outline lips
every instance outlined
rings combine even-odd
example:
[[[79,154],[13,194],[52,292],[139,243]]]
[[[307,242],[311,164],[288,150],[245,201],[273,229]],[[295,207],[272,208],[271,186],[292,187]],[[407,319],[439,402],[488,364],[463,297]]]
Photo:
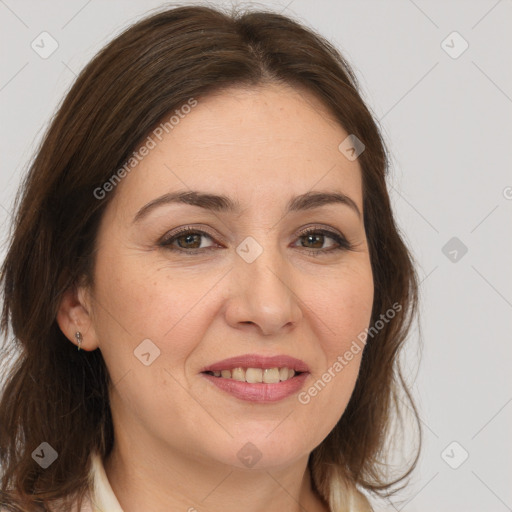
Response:
[[[288,397],[300,390],[309,374],[309,367],[302,361],[287,355],[265,356],[249,354],[219,361],[202,369],[201,374],[217,388],[239,399],[252,402],[275,402]]]

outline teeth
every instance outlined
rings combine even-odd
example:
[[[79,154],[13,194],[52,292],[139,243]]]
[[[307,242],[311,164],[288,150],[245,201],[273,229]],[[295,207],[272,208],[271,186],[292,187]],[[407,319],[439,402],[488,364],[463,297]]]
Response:
[[[263,372],[263,382],[268,383],[278,383],[280,380],[280,376],[279,369],[277,368],[273,368],[269,369],[265,369]]]
[[[263,382],[263,370],[259,368],[248,368],[246,371],[245,380],[249,383],[259,383]]]
[[[243,368],[236,368],[232,370],[231,374],[231,378],[235,380],[241,381],[245,381],[246,379],[246,377],[245,372]]]
[[[286,367],[278,368],[277,367],[264,369],[258,368],[243,368],[239,367],[231,370],[214,371],[210,372],[216,377],[226,378],[249,383],[262,383],[273,384],[293,378],[296,373],[294,370]]]

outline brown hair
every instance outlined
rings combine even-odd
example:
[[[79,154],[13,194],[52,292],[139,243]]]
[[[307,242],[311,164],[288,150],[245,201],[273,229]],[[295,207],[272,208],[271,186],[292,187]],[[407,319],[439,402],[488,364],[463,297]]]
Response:
[[[87,490],[92,451],[106,457],[112,448],[114,435],[109,405],[110,379],[100,351],[78,352],[57,326],[56,315],[63,291],[80,283],[92,284],[96,234],[101,217],[115,191],[98,200],[92,192],[103,185],[168,113],[193,97],[198,99],[231,86],[251,87],[274,82],[305,88],[317,96],[349,134],[355,134],[367,147],[358,159],[362,170],[364,216],[375,288],[371,325],[395,302],[402,306],[400,312],[367,342],[362,358],[359,376],[349,404],[336,426],[309,457],[314,488],[333,510],[352,510],[350,503],[360,503],[358,510],[371,508],[357,488],[380,494],[390,492],[413,468],[420,452],[402,475],[390,481],[382,470],[392,414],[399,400],[398,391],[403,388],[417,420],[416,410],[400,373],[398,356],[417,310],[417,278],[411,256],[403,242],[393,218],[386,185],[388,158],[379,129],[359,94],[356,79],[348,64],[330,43],[297,21],[269,11],[225,12],[205,6],[182,6],[156,13],[134,24],[113,40],[83,69],[55,116],[16,197],[14,222],[1,275],[3,302],[1,329],[18,355],[7,376],[0,404],[0,463],[3,472],[0,490],[0,504],[13,511],[43,510],[54,501],[75,495],[80,503]],[[30,455],[45,440],[58,452],[58,462],[43,470]]]

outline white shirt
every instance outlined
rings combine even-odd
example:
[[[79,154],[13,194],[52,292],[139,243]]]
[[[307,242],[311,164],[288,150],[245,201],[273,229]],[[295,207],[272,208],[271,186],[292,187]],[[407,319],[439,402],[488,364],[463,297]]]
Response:
[[[88,495],[80,512],[123,512],[123,511],[115,495],[109,482],[100,456],[97,452],[91,455],[92,464],[90,474],[90,478],[92,482],[92,494]]]

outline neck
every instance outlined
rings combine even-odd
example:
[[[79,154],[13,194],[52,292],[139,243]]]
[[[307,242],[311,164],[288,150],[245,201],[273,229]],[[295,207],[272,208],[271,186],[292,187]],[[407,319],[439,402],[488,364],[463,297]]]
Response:
[[[114,492],[124,512],[137,512],[141,510],[150,510],[154,512],[186,511],[191,512],[211,512],[221,510],[225,512],[239,512],[241,504],[245,512],[280,512],[284,510],[292,512],[328,512],[328,508],[313,490],[306,456],[285,467],[262,469],[243,469],[207,461],[192,460],[184,453],[169,450],[164,453],[160,448],[143,443],[133,445],[118,437],[111,453],[104,462],[106,474]]]

